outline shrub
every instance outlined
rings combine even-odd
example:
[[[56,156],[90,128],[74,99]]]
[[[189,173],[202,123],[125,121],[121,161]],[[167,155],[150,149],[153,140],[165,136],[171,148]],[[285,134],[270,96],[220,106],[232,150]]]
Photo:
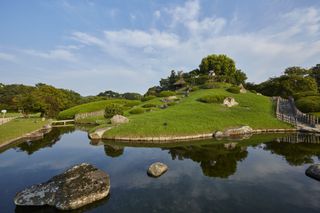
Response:
[[[140,107],[136,107],[138,108],[135,108],[129,111],[130,114],[140,114],[145,112],[146,111],[142,108]]]
[[[141,101],[145,102],[146,101],[152,100],[153,99],[157,97],[153,95],[148,95],[150,96],[146,96],[142,97]]]
[[[141,107],[145,108],[149,108],[156,107],[158,106],[156,104],[146,103],[148,104],[145,104]]]
[[[176,105],[176,102],[171,102],[167,103],[168,106],[172,106]]]
[[[231,93],[237,94],[240,93],[240,88],[236,86],[233,86],[228,88],[225,90]]]
[[[196,91],[200,89],[199,86],[193,86],[192,88],[191,86],[191,91]]]
[[[310,112],[319,112],[320,110],[320,96],[309,96],[307,97],[303,97],[297,100],[296,103],[297,108],[303,112],[307,113]]]
[[[162,97],[167,97],[176,95],[177,94],[173,91],[163,91],[159,93],[159,96]]]
[[[227,97],[223,95],[207,95],[205,96],[204,96],[198,99],[197,100],[204,103],[223,103],[223,100]]]
[[[311,96],[320,96],[320,94],[313,91],[304,91],[306,92],[295,93],[293,96],[295,100],[297,100],[304,97]]]
[[[119,104],[111,103],[112,104],[108,104],[105,108],[105,110],[104,117],[106,118],[110,118],[114,116],[115,115],[123,115],[123,106]]]
[[[133,100],[135,101],[130,101],[126,102],[124,106],[127,107],[131,108],[132,107],[139,105],[141,102],[137,100]]]

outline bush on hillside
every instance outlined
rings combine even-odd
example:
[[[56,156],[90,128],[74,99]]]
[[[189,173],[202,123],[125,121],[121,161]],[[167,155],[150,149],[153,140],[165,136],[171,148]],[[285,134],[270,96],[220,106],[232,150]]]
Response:
[[[145,102],[146,101],[152,100],[153,99],[157,97],[153,95],[149,95],[147,96],[142,97],[141,101]]]
[[[177,104],[176,102],[170,102],[166,104],[169,106],[173,106]]]
[[[191,89],[191,91],[196,91],[200,89],[199,86],[192,86]]]
[[[112,103],[107,105],[106,104],[105,110],[104,117],[108,119],[108,118],[112,118],[115,115],[123,115],[123,106],[119,104]]]
[[[319,112],[320,110],[320,96],[309,96],[307,97],[303,97],[297,100],[296,103],[297,108],[303,112],[307,113],[312,112]]]
[[[205,96],[204,96],[196,100],[204,103],[223,103],[223,100],[227,97],[223,95],[207,95]]]
[[[141,114],[145,112],[146,111],[142,108],[139,107],[135,108],[129,111],[130,114]]]
[[[163,91],[159,93],[159,96],[162,97],[167,97],[176,95],[177,94],[173,91]]]
[[[139,105],[141,102],[142,101],[134,100],[132,101],[126,102],[124,106],[129,108]]]
[[[236,86],[233,86],[228,88],[225,90],[231,93],[238,94],[240,93],[240,88]]]
[[[141,107],[146,108],[150,108],[157,107],[157,105],[155,104],[154,104],[149,103],[145,104]]]
[[[305,92],[295,93],[293,96],[295,100],[297,100],[304,97],[311,96],[320,96],[320,94],[314,91],[307,91]]]

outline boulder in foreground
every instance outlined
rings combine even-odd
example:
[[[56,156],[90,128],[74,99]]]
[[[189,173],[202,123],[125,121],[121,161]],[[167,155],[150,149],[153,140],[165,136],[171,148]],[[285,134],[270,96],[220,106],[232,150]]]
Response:
[[[320,164],[315,164],[313,165],[312,165],[307,169],[305,173],[306,173],[306,175],[319,181],[320,181]]]
[[[110,180],[108,174],[87,163],[83,163],[74,166],[67,170],[63,173],[53,177],[48,181],[25,189],[17,194],[14,199],[15,204],[21,206],[36,206],[49,205],[61,210],[69,210],[76,209],[106,197],[109,193],[110,187]]]
[[[158,177],[165,173],[168,169],[168,166],[160,162],[155,162],[157,163],[154,163],[149,167],[147,172],[148,174],[149,175],[153,177]]]
[[[121,115],[115,115],[110,119],[112,120],[110,120],[113,125],[128,123],[129,121],[130,120],[126,117]]]

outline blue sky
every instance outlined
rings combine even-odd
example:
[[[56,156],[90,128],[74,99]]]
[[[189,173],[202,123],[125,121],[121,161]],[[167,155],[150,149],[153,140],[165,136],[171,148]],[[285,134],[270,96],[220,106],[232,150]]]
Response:
[[[250,81],[261,82],[272,76],[279,75],[287,66],[297,66],[310,67],[320,62],[320,0],[314,0],[207,0],[132,0],[128,1],[120,0],[27,0],[0,0],[0,82],[7,84],[13,83],[34,84],[41,82],[64,88],[75,90],[83,95],[93,95],[108,89],[120,92],[133,91],[144,93],[150,86],[157,85],[161,77],[167,76],[172,69],[188,71],[197,68],[202,58],[210,54],[226,54],[234,59],[238,68],[246,72]]]

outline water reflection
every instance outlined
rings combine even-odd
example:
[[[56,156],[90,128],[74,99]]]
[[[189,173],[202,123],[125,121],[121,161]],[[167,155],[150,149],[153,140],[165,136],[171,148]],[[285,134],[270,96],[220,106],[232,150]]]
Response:
[[[19,152],[25,152],[29,155],[32,155],[33,153],[45,148],[52,147],[60,140],[62,135],[75,131],[75,127],[69,126],[71,127],[55,128],[54,128],[47,134],[41,139],[33,141],[27,141],[19,144],[15,147],[13,148]]]
[[[106,155],[111,157],[113,158],[121,156],[124,152],[124,148],[120,146],[114,145],[104,145],[104,150]]]
[[[237,162],[245,159],[249,155],[245,147],[237,146],[237,143],[230,143],[226,144],[217,144],[197,146],[186,146],[182,147],[170,148],[168,151],[174,161],[176,159],[180,160],[189,159],[199,163],[203,173],[205,176],[214,177],[226,178],[235,173],[237,168]]]
[[[285,137],[276,139],[272,142],[265,143],[265,150],[269,150],[273,153],[284,157],[288,164],[295,166],[299,166],[305,164],[314,163],[313,157],[317,157],[320,158],[320,136],[313,134],[295,134]]]

